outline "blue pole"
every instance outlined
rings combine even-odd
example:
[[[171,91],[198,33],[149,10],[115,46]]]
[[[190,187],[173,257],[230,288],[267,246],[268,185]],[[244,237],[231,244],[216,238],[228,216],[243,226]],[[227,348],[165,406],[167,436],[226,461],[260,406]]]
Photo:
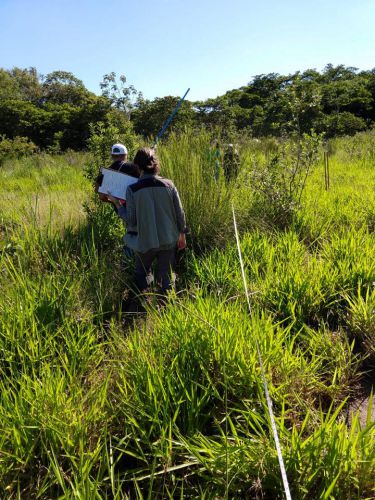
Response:
[[[172,120],[178,111],[190,89],[191,88],[188,88],[184,95],[177,104],[173,111],[167,120],[158,134],[155,141],[155,146],[162,136]]]

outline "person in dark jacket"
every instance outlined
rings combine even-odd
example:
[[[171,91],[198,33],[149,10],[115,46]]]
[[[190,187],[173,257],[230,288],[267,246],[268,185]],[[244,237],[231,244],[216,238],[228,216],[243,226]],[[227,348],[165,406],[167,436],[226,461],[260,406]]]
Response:
[[[111,149],[112,163],[108,168],[112,170],[118,171],[126,174],[139,179],[140,173],[139,167],[132,163],[127,162],[128,157],[128,153],[127,148],[122,144],[118,143],[113,145]],[[97,193],[103,179],[103,174],[99,174],[95,181],[95,189]],[[104,202],[109,202],[108,196],[103,193],[98,193],[99,199]]]
[[[240,159],[239,154],[236,147],[232,144],[226,144],[224,151],[223,163],[224,173],[225,179],[228,183],[233,180],[236,180],[238,176],[240,163]]]
[[[124,239],[127,246],[134,250],[136,257],[135,277],[137,288],[142,292],[146,292],[152,280],[151,266],[155,259],[158,264],[158,280],[161,285],[161,293],[166,294],[174,285],[174,277],[173,270],[175,262],[176,248],[181,249],[186,248],[186,220],[178,192],[172,181],[159,176],[160,168],[158,160],[153,149],[149,148],[142,148],[137,153],[133,161],[140,168],[141,176],[137,183],[128,186],[126,193],[126,206],[122,206],[119,200],[108,194],[108,198],[116,207],[119,215],[126,223],[127,231]]]

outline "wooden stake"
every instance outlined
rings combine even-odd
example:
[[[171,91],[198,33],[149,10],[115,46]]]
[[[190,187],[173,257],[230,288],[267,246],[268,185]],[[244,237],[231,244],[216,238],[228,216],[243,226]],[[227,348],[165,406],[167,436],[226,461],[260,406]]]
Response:
[[[324,165],[325,183],[325,187],[326,191],[328,191],[330,187],[330,182],[329,163],[329,156],[328,151],[324,151]]]

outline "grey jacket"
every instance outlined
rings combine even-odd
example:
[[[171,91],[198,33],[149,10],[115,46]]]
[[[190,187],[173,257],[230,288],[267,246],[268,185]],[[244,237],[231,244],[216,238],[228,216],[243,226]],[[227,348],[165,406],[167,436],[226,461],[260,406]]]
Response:
[[[173,248],[176,244],[180,233],[187,233],[185,216],[177,190],[172,181],[152,174],[143,174],[137,183],[129,186],[126,192],[126,207],[119,208],[118,215],[126,222],[127,232],[124,238],[126,245],[137,252],[144,253],[152,249],[164,249]]]

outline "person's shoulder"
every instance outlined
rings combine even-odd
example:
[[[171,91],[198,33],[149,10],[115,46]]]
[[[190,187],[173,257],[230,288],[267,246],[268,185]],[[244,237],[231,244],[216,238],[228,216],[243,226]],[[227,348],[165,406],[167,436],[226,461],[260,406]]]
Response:
[[[139,178],[138,178],[136,182],[128,186],[128,190],[129,189],[134,193],[136,193],[138,191],[148,187],[152,187],[153,183],[153,179],[141,177]]]
[[[119,169],[121,172],[133,177],[138,178],[140,177],[140,172],[138,166],[133,163],[129,162],[125,162],[123,163],[122,163]]]
[[[139,178],[137,182],[131,185],[130,187],[133,192],[134,193],[147,188],[165,188],[169,190],[174,190],[175,188],[174,184],[170,179],[164,178],[160,176],[156,176],[152,175],[153,176],[148,176]]]
[[[161,183],[166,187],[174,188],[175,187],[173,181],[167,178],[165,178],[161,176],[156,176],[155,179]]]
[[[116,162],[112,162],[111,166],[105,167],[110,170],[119,171],[121,167],[121,163],[118,161],[114,161]]]

